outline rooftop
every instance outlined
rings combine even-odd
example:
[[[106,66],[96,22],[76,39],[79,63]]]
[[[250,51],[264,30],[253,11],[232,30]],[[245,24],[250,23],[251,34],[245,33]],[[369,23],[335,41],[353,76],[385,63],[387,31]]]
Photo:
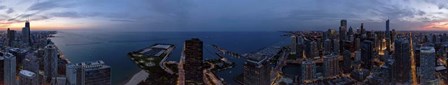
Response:
[[[34,77],[35,75],[35,73],[27,70],[22,70],[21,69],[20,74],[28,77]]]
[[[435,51],[434,47],[424,46],[425,47],[421,47],[420,50],[421,53],[434,53]]]

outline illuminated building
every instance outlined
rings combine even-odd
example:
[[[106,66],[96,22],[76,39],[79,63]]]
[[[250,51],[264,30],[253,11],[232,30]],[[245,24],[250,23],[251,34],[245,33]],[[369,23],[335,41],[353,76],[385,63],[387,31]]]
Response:
[[[311,81],[315,79],[316,67],[315,62],[311,59],[304,59],[306,60],[302,61],[301,68],[302,72],[301,70],[302,74],[301,72],[300,82],[306,82]]]

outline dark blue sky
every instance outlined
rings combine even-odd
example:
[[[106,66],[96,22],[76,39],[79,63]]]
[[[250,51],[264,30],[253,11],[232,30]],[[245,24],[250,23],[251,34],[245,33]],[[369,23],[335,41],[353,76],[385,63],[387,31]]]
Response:
[[[118,31],[267,31],[290,30],[325,30],[331,28],[336,29],[339,25],[339,20],[343,19],[347,19],[350,26],[357,29],[361,23],[365,23],[365,27],[369,30],[374,30],[385,29],[385,20],[391,19],[391,28],[401,30],[444,30],[448,29],[448,0],[0,0],[0,28],[20,28],[25,20],[30,19],[34,28],[39,29],[97,29],[101,30],[108,29]]]

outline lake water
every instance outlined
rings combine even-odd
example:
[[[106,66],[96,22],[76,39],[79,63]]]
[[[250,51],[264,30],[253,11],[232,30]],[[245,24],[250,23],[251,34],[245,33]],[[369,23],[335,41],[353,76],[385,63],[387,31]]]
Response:
[[[200,38],[204,43],[204,60],[210,59],[219,58],[213,53],[217,51],[209,45],[215,44],[223,48],[239,53],[243,53],[254,52],[265,47],[270,46],[279,42],[287,42],[290,37],[281,36],[282,32],[110,32],[88,31],[59,31],[52,40],[70,61],[74,63],[102,60],[107,64],[111,66],[112,72],[112,83],[115,85],[119,85],[124,84],[127,80],[131,78],[133,74],[137,73],[140,69],[128,58],[127,53],[133,51],[144,48],[156,43],[163,43],[174,44],[176,48],[167,60],[178,61],[180,56],[184,41],[193,38]],[[236,82],[232,79],[242,72],[244,60],[226,56],[230,60],[236,62],[236,67],[217,73],[218,76],[224,79],[228,83],[234,85]]]

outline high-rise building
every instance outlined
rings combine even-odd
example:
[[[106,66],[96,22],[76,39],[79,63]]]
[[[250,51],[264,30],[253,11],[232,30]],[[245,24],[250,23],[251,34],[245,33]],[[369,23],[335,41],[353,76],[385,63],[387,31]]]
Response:
[[[344,73],[350,73],[352,69],[352,65],[351,67],[352,61],[352,54],[349,50],[345,50],[343,56],[343,67]]]
[[[6,46],[12,47],[14,45],[13,41],[14,43],[15,39],[16,31],[14,30],[10,30],[10,28],[8,28],[7,31],[7,40],[6,44],[7,42]]]
[[[391,47],[390,48],[391,40],[391,34],[389,28],[390,30],[389,25],[389,18],[386,22],[386,34],[385,32],[386,38],[386,51],[390,51]]]
[[[340,21],[339,34],[339,45],[340,43],[339,47],[340,45],[339,50],[339,54],[342,54],[342,51],[345,49],[343,48],[344,44],[343,41],[347,40],[346,39],[347,23],[347,20],[344,20],[344,19]]]
[[[38,73],[39,71],[39,63],[38,63],[39,61],[37,57],[38,56],[35,56],[33,52],[29,53],[25,56],[25,57],[22,62],[23,67],[23,71],[24,70],[30,71],[34,73]]]
[[[354,60],[355,58],[355,62],[360,61],[361,61],[361,57],[362,55],[360,50],[358,50],[353,53],[355,53],[355,57]]]
[[[185,84],[204,84],[203,77],[203,43],[200,39],[196,38],[194,38],[190,40],[186,40],[184,44],[183,57],[185,58],[185,62],[183,65],[185,71]]]
[[[365,30],[362,22],[360,27],[361,31],[360,33],[361,35],[365,33]]]
[[[44,57],[44,62],[43,60],[44,66],[45,81],[48,82],[50,82],[52,77],[56,77],[58,76],[57,73],[58,71],[57,70],[58,64],[57,66],[58,62],[58,55],[57,50],[55,45],[51,44],[47,45],[44,49],[45,50]]]
[[[325,53],[323,54],[332,53],[332,49],[333,51],[332,46],[332,41],[330,39],[326,39],[323,43],[324,51]]]
[[[300,82],[308,82],[314,80],[316,76],[315,77],[316,70],[316,66],[313,60],[311,59],[307,59],[307,58],[302,62],[301,66],[302,74],[301,72]]]
[[[297,36],[296,35],[292,35],[291,38],[292,42],[291,43],[291,48],[290,46],[291,50],[290,54],[294,54],[292,55],[296,54],[297,50]]]
[[[73,64],[68,64],[66,70],[67,68],[66,75],[68,85],[111,85],[111,70],[110,66],[106,65],[103,61],[96,61],[92,62],[85,62]],[[51,79],[57,79],[52,81],[57,81],[61,78],[57,78],[55,77]],[[59,83],[57,82],[52,82],[55,83]]]
[[[393,58],[394,56],[394,61],[392,71],[392,78],[394,82],[408,82],[410,79],[411,63],[410,54],[411,54],[409,41],[406,39],[397,39],[394,44],[395,48]]]
[[[324,69],[323,73],[324,77],[333,77],[339,74],[339,64],[338,57],[335,55],[327,55],[323,57],[323,69],[324,67],[323,71]]]
[[[389,38],[390,38],[390,33],[389,22],[390,24],[389,18],[386,22],[386,37]]]
[[[435,76],[435,71],[434,69],[436,65],[435,64],[436,59],[435,56],[435,51],[434,47],[425,46],[420,48],[420,64],[419,68],[420,68],[419,72],[420,76],[420,80],[421,84],[429,83],[432,80],[436,79]]]
[[[0,84],[4,84],[4,80],[5,76],[4,78],[5,69],[4,66],[5,62],[4,64],[5,61],[4,56],[0,56]]]
[[[374,43],[372,41],[368,40],[364,40],[362,43],[361,54],[362,67],[369,70],[372,68],[373,64],[373,57],[374,47]]]
[[[31,42],[30,24],[29,20],[28,22],[27,20],[25,23],[25,26],[22,30],[23,41],[29,45],[33,44]]]
[[[311,48],[310,56],[307,56],[311,58],[314,57],[318,57],[319,55],[319,47],[317,42],[315,41],[311,41],[310,46],[311,46],[310,50]]]
[[[6,52],[2,52],[1,54],[0,52],[0,56],[3,56],[4,60],[4,69],[3,67],[4,73],[4,85],[16,85],[16,57],[11,54]]]
[[[39,75],[35,73],[27,70],[21,70],[19,73],[20,78],[19,83],[19,85],[39,85],[39,81],[37,80],[39,80],[37,75]]]
[[[340,50],[341,47],[339,43],[340,43],[340,40],[336,39],[334,39],[333,42],[333,53],[338,54],[339,54]]]
[[[244,85],[269,85],[271,84],[270,75],[271,67],[268,65],[270,65],[266,56],[257,54],[251,54],[253,55],[249,55],[244,65],[243,80]]]

